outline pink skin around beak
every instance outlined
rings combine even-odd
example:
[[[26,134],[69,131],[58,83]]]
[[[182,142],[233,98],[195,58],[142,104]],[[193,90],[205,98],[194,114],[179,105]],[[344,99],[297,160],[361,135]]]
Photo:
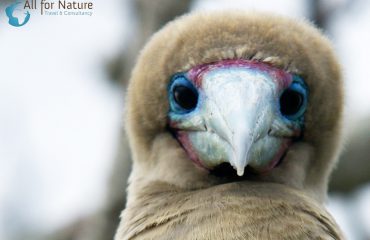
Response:
[[[196,108],[192,111],[185,114],[179,114],[175,112],[169,112],[169,125],[174,130],[178,140],[194,163],[202,168],[210,170],[224,162],[230,163],[240,177],[244,174],[244,169],[248,165],[260,173],[268,172],[276,166],[292,142],[293,138],[300,135],[300,126],[298,122],[287,120],[279,111],[279,99],[282,93],[293,81],[292,75],[284,71],[259,62],[244,60],[225,60],[218,62],[196,66],[185,74],[186,78],[194,85],[199,95]]]

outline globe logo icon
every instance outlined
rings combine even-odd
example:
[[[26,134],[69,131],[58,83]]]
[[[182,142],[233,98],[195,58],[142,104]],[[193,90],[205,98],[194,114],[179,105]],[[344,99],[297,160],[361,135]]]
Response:
[[[15,17],[14,14],[15,11],[18,10],[18,6],[21,5],[21,2],[16,2],[8,6],[5,10],[7,16],[9,20],[8,23],[13,26],[16,27],[20,27],[26,25],[30,18],[30,12],[28,11],[23,13],[26,15],[26,16],[23,21],[24,22],[20,23],[18,17]]]

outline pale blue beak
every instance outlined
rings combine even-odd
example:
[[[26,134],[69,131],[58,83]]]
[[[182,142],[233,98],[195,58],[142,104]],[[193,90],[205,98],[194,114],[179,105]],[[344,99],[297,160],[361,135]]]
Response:
[[[175,126],[180,141],[192,158],[206,168],[211,169],[224,162],[230,163],[234,168],[239,176],[243,175],[247,165],[259,172],[266,172],[275,166],[286,151],[293,137],[299,135],[300,129],[300,122],[290,120],[283,116],[280,110],[279,101],[284,88],[272,74],[254,68],[235,66],[227,66],[229,67],[212,68],[202,74],[201,86],[196,87],[198,100],[195,108],[188,112],[179,114],[174,111],[169,114],[171,126]]]

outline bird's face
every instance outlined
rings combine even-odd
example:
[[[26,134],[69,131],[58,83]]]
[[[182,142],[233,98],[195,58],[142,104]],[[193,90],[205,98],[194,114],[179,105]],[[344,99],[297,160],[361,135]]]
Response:
[[[278,164],[293,141],[301,136],[303,125],[304,115],[307,105],[308,91],[305,83],[301,78],[266,64],[255,61],[243,60],[224,60],[215,63],[200,65],[193,68],[186,72],[178,73],[173,76],[168,87],[168,96],[170,108],[168,115],[170,129],[187,153],[190,159],[200,167],[210,170],[223,163],[229,163],[236,171],[239,176],[243,176],[245,167],[249,166],[258,173],[268,172]]]

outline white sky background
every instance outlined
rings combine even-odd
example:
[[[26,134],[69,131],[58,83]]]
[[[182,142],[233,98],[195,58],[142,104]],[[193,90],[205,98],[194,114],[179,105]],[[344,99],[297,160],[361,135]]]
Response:
[[[358,4],[354,4],[352,8],[346,8],[346,12],[340,12],[334,17],[330,23],[334,42],[344,70],[347,92],[347,113],[350,121],[352,114],[354,118],[370,117],[370,70],[369,66],[370,46],[370,2],[366,0],[358,0]],[[342,2],[345,0],[337,0]]]
[[[108,83],[104,74],[104,65],[124,43],[133,19],[128,18],[127,2],[120,0],[94,1],[94,13],[93,17],[75,16],[40,16],[32,14],[30,22],[22,28],[14,28],[8,25],[6,17],[0,11],[0,239],[7,239],[7,233],[18,228],[32,228],[44,231],[49,231],[67,223],[77,217],[88,214],[100,206],[104,202],[105,185],[115,153],[122,115],[122,94]],[[370,56],[370,1],[360,0],[356,8],[338,15],[333,22],[331,32],[346,74],[347,99],[347,115],[352,119],[358,119],[370,115],[370,88],[368,56]],[[262,9],[296,17],[306,16],[306,6],[304,0],[260,0],[256,1],[238,0],[204,0],[195,2],[193,9],[222,9],[227,8]],[[364,217],[364,199],[359,193],[354,200],[348,201],[340,197],[334,198],[331,208],[339,218],[346,219],[349,210],[344,210],[343,206],[352,206],[352,210],[361,207],[356,216]],[[353,227],[347,220],[346,227],[348,234],[353,234]],[[331,0],[330,3],[342,3],[346,0]],[[370,223],[369,218],[363,221]]]
[[[106,80],[104,65],[123,44],[123,37],[128,26],[127,9],[121,1],[111,0],[107,1],[94,1],[95,9],[92,17],[84,16],[41,16],[33,12],[29,23],[20,29],[9,26],[3,12],[0,13],[0,233],[0,239],[7,240],[6,231],[16,231],[32,228],[43,230],[54,229],[76,218],[91,212],[103,203],[106,180],[115,154],[122,115],[122,94]]]

